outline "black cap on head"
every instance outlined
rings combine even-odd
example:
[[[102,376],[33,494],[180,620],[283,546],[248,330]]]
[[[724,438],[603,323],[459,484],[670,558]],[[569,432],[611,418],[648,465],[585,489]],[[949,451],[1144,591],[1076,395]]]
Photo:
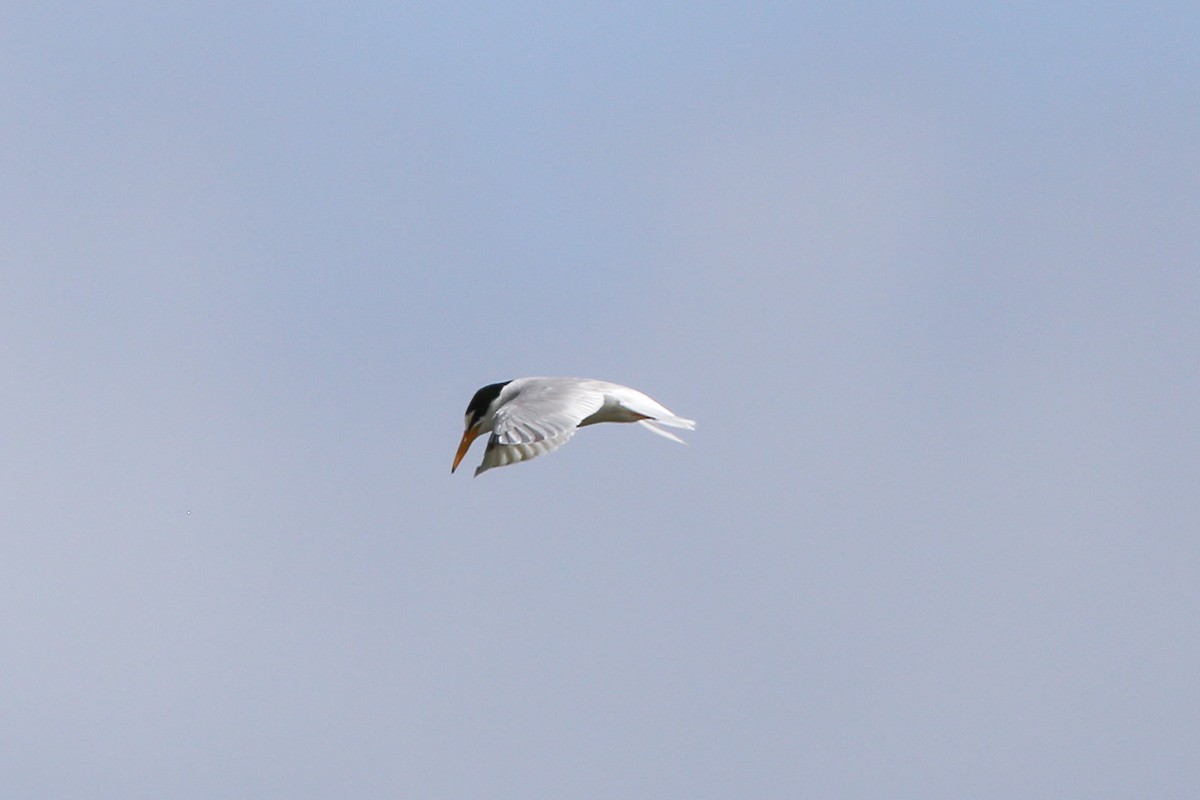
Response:
[[[482,418],[490,405],[500,393],[505,386],[512,380],[490,384],[479,389],[472,398],[467,407],[466,413],[471,425]]]

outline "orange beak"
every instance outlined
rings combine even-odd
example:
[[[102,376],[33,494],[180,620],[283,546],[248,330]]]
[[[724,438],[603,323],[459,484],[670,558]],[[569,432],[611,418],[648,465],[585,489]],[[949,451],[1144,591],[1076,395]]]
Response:
[[[464,433],[452,464],[452,473],[456,470],[459,464],[467,452],[471,444],[479,435],[479,431],[478,427],[473,427],[467,429]]]

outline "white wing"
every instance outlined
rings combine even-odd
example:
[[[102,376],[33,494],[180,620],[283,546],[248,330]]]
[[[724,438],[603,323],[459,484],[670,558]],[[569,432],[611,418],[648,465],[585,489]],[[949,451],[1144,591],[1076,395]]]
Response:
[[[593,386],[597,382],[554,378],[516,380],[514,396],[496,411],[493,432],[489,439],[484,458],[475,475],[495,467],[504,466],[533,458],[556,449],[569,440],[582,420],[597,412],[604,403],[604,393]]]

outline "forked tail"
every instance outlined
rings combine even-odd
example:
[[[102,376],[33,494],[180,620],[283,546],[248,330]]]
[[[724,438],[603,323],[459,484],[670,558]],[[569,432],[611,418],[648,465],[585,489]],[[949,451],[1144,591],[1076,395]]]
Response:
[[[692,420],[671,415],[640,420],[639,424],[656,434],[682,444],[686,444],[681,438],[657,426],[663,425],[686,430],[694,430],[696,422]]]

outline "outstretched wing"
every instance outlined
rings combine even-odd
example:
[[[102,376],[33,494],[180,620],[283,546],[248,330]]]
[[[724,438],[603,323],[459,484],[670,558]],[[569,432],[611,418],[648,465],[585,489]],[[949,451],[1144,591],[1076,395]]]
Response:
[[[570,380],[541,379],[518,389],[514,397],[496,412],[494,427],[481,464],[475,472],[475,476],[494,467],[504,466],[533,458],[556,449],[569,440],[582,420],[595,413],[604,403],[604,393],[578,381]]]

